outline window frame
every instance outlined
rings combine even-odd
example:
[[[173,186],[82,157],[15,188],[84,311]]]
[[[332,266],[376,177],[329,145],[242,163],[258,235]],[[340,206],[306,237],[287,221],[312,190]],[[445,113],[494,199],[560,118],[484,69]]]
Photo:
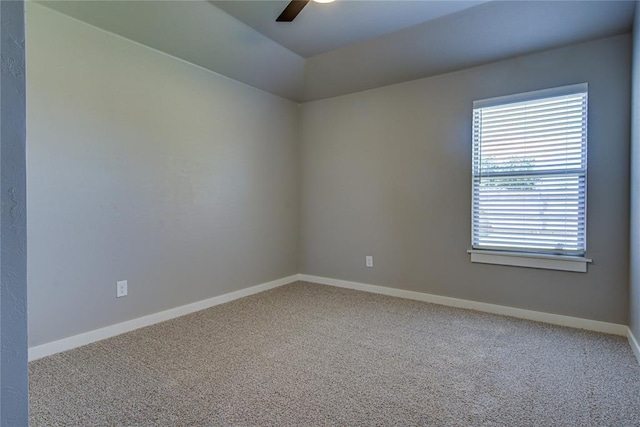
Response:
[[[585,257],[587,248],[587,179],[588,167],[585,163],[584,172],[584,252],[575,255],[565,254],[557,254],[550,252],[536,252],[523,247],[522,249],[476,248],[474,246],[476,207],[475,208],[476,176],[474,170],[474,160],[472,155],[471,188],[471,249],[467,251],[470,255],[471,262],[557,270],[577,272],[587,272],[587,264],[593,261]],[[474,101],[471,120],[473,128],[475,117],[475,111],[478,109],[539,100],[556,97],[583,93],[587,94],[587,110],[588,108],[588,83],[580,83],[572,85],[557,87]],[[472,153],[475,153],[476,145],[476,134],[472,129]],[[587,152],[588,142],[588,135],[585,135],[585,153]],[[586,117],[586,128],[588,134],[588,110]]]

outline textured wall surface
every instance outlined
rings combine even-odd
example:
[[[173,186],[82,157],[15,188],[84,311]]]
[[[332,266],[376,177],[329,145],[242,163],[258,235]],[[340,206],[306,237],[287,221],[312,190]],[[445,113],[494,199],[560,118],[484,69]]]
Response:
[[[640,339],[640,8],[636,7],[633,40],[632,80],[631,161],[631,184],[630,253],[630,327],[636,339]]]
[[[0,91],[0,199],[1,206],[0,219],[0,346],[0,427],[26,426],[28,422],[27,351],[27,341],[26,220],[25,126],[25,74],[24,31],[24,1],[1,1],[0,6],[0,50],[1,54]]]
[[[298,106],[294,103],[215,74],[82,23],[37,4],[27,4],[27,75],[29,255],[29,341],[32,346],[256,285],[297,273],[298,216]],[[129,296],[116,299],[116,280],[129,280]]]
[[[301,124],[302,146],[302,190],[301,273],[361,282],[602,321],[628,324],[629,163],[630,37],[625,35],[521,57],[447,74],[303,105]],[[594,260],[587,274],[491,265],[472,264],[466,251],[470,248],[472,109],[473,100],[578,83],[589,83],[588,256]],[[374,255],[374,268],[365,268],[365,255]]]

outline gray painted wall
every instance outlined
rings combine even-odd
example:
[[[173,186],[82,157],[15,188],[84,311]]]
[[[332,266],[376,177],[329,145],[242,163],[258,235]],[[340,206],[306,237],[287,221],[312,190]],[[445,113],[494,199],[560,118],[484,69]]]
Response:
[[[631,192],[630,251],[630,328],[636,339],[640,338],[640,8],[636,7],[633,37],[632,72],[632,92],[631,165]]]
[[[297,273],[298,215],[298,105],[94,28],[39,5],[27,4],[27,70],[29,278],[29,342],[32,346],[201,300]],[[129,297],[115,299],[116,280],[129,280]]]
[[[0,6],[0,50],[1,54],[0,91],[0,201],[1,205],[0,220],[0,376],[0,427],[28,426],[27,322],[26,209],[25,116],[25,62],[24,39],[24,1],[1,1]]]
[[[301,273],[329,277],[622,324],[628,322],[629,224],[629,174],[630,36],[622,35],[433,77],[305,104],[302,108],[301,128],[302,146]],[[588,256],[594,260],[587,274],[470,263],[466,250],[470,248],[472,100],[571,84],[589,82]],[[374,268],[365,268],[365,255],[374,255]]]

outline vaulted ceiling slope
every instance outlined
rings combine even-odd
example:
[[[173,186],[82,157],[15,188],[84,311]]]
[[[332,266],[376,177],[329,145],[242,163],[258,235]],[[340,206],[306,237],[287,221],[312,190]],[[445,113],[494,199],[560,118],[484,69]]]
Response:
[[[636,2],[620,1],[493,1],[464,11],[377,38],[312,57],[307,60],[304,84],[304,100],[311,100],[335,96],[466,68],[508,58],[571,44],[625,33],[631,31]]]
[[[65,1],[43,0],[38,3],[95,26],[236,80],[289,99],[300,100],[303,89],[304,58],[283,47],[204,0],[143,0],[139,1],[117,0],[77,0]]]
[[[203,0],[151,1],[86,0],[81,1],[44,0],[43,4],[70,16],[247,84],[295,101],[312,101],[433,75],[570,44],[626,33],[631,30],[635,1],[482,1],[456,2],[387,0],[383,1],[358,0],[359,6],[322,9],[314,6],[292,24],[279,24],[274,34],[272,21],[287,1],[267,1],[223,0],[227,5]],[[360,9],[359,22],[352,22],[354,29],[348,28],[350,11]],[[313,30],[312,37],[302,37],[304,25]],[[266,12],[257,13],[249,7],[253,4]],[[306,58],[302,55],[334,49]],[[449,8],[441,3],[460,3]],[[258,30],[289,47],[281,45]],[[222,9],[233,11],[233,17]],[[385,16],[393,22],[385,22]]]

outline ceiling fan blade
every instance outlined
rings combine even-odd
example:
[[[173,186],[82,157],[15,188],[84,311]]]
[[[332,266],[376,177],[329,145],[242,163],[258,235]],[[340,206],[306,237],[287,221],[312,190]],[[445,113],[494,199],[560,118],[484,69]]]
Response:
[[[293,21],[303,8],[308,4],[310,0],[292,0],[286,7],[280,15],[276,20],[276,22],[289,22]]]

